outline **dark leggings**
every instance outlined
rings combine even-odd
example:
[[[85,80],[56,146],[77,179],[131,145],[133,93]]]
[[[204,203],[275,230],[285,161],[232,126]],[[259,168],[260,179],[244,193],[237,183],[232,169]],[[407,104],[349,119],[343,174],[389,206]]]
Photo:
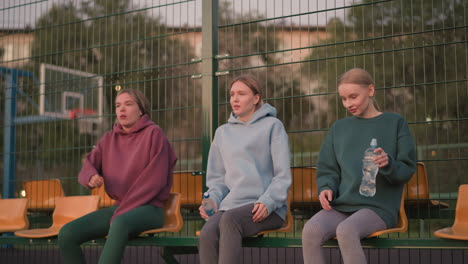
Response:
[[[144,205],[116,217],[110,226],[110,220],[114,212],[118,206],[114,206],[96,211],[68,223],[60,231],[58,237],[58,243],[65,263],[85,263],[84,255],[80,247],[81,244],[92,239],[108,236],[99,260],[100,264],[113,263],[120,263],[123,256],[125,247],[129,238],[137,235],[144,231],[162,227],[164,221],[162,208],[158,208],[151,205]]]
[[[226,264],[236,264],[241,263],[242,251],[242,237],[247,237],[255,235],[261,231],[280,228],[284,224],[284,220],[274,212],[261,222],[255,223],[252,220],[252,211],[255,205],[252,203],[240,207],[225,211],[219,211],[210,217],[201,230],[199,241],[199,251],[200,263],[205,264],[217,263]]]

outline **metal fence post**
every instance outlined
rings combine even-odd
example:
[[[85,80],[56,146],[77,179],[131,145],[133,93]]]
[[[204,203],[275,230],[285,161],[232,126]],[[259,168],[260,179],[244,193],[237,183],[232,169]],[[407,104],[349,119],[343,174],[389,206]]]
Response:
[[[16,100],[17,84],[18,76],[17,71],[13,69],[8,69],[10,70],[5,71],[5,79],[6,89],[5,93],[4,136],[4,163],[3,190],[3,198],[13,198],[14,194],[15,166],[15,124],[14,122],[16,114]]]
[[[202,75],[203,73],[202,82],[202,162],[203,170],[206,171],[209,150],[218,122],[218,89],[217,78],[214,73],[217,71],[218,66],[215,57],[218,47],[218,0],[203,0],[202,5]],[[203,189],[206,185],[205,174],[203,178]]]

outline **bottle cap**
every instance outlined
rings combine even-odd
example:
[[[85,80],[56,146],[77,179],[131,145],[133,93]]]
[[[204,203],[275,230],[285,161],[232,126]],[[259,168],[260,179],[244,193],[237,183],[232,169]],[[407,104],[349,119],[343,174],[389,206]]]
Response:
[[[204,197],[205,199],[210,197],[210,194],[207,192],[206,191],[203,195],[203,199]]]
[[[376,148],[377,146],[377,139],[373,138],[372,139],[370,145],[371,147]]]

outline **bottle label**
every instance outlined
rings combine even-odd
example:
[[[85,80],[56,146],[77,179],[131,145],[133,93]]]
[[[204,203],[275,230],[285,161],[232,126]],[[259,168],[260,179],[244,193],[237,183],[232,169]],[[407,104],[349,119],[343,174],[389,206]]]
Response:
[[[214,209],[209,209],[211,210],[205,210],[206,214],[209,216],[213,215],[215,213]]]

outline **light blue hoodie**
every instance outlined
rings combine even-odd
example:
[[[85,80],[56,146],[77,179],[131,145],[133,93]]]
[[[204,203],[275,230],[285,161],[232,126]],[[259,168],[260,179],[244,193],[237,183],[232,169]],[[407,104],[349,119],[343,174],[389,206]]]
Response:
[[[274,211],[285,220],[287,205],[287,196],[291,181],[288,136],[281,121],[276,118],[276,109],[269,104],[265,104],[255,112],[247,123],[242,122],[232,113],[227,124],[222,125],[216,130],[215,137],[210,149],[207,172],[207,184],[211,198],[218,204],[219,210],[227,210],[235,208],[251,203],[263,203],[268,209],[269,214]]]

